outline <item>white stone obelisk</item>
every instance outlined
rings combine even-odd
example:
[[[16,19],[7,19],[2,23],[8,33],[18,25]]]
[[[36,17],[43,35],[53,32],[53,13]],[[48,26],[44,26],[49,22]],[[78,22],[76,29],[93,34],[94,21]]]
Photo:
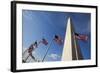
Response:
[[[68,61],[72,60],[72,42],[71,35],[72,37],[71,30],[71,21],[70,16],[68,19],[66,32],[64,46],[62,56],[62,61]]]

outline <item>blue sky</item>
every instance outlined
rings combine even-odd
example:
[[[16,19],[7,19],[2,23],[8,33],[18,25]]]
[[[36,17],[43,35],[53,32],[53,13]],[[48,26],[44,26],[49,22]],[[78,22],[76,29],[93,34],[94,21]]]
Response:
[[[23,49],[29,47],[31,43],[35,42],[36,40],[39,41],[43,38],[47,39],[49,43],[47,46],[46,46],[42,44],[39,45],[37,49],[36,49],[34,54],[36,58],[40,59],[41,60],[42,60],[45,54],[46,50],[49,45],[55,34],[57,34],[64,39],[65,38],[65,34],[67,26],[67,23],[68,17],[71,17],[73,24],[74,27],[76,32],[82,34],[88,35],[89,39],[86,41],[78,40],[79,45],[81,49],[83,57],[85,58],[83,59],[90,59],[91,54],[90,51],[91,50],[90,45],[90,28],[91,30],[90,26],[91,22],[90,24],[90,19],[91,17],[89,13],[79,13],[63,12],[57,12],[45,11],[41,11],[27,10],[23,10],[22,15],[23,19],[22,17],[23,29]],[[57,43],[53,41],[48,53],[45,59],[45,61],[60,61],[61,59],[61,57],[63,49],[63,45],[58,45]]]

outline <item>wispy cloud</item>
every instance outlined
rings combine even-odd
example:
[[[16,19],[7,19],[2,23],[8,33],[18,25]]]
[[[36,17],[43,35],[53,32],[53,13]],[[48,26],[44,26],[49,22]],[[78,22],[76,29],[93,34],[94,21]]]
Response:
[[[58,58],[59,58],[61,57],[57,54],[53,53],[47,56],[55,60]]]

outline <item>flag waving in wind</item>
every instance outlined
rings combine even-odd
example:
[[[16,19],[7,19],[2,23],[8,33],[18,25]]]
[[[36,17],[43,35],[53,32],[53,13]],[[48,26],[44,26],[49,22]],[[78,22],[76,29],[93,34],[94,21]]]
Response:
[[[63,44],[63,41],[61,37],[57,35],[56,36],[55,34],[54,39],[56,42],[57,43],[60,45]]]
[[[41,42],[45,45],[48,45],[48,42],[44,37]]]
[[[75,38],[77,39],[86,41],[88,38],[88,36],[87,35],[83,35],[76,33],[75,34]]]
[[[28,51],[29,55],[33,54],[32,53],[32,51],[34,51],[38,46],[37,41],[34,42],[34,43],[29,46]]]

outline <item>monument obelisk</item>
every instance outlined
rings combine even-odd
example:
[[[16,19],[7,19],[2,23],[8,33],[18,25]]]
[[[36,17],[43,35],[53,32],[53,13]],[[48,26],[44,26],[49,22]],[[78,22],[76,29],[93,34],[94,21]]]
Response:
[[[64,45],[62,55],[62,59],[60,60],[65,61],[78,60],[82,60],[83,58],[81,51],[76,38],[75,37],[75,29],[74,29],[72,21],[70,17],[69,16],[67,23],[67,27],[66,32]]]

